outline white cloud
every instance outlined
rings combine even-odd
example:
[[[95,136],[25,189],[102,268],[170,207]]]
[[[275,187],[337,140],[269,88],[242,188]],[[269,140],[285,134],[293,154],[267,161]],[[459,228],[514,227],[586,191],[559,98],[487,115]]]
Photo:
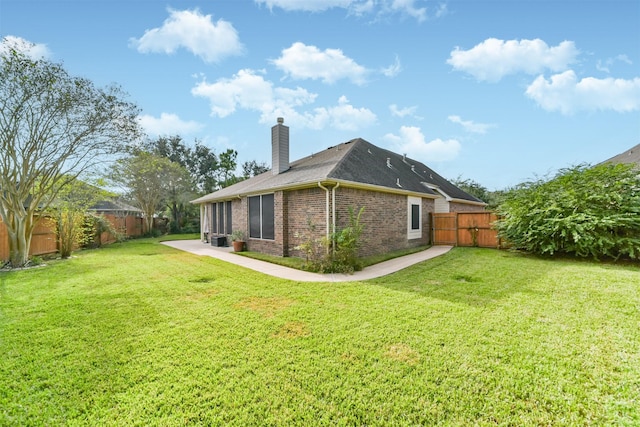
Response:
[[[277,7],[287,11],[301,11],[316,12],[325,11],[335,7],[344,8],[349,8],[354,3],[358,3],[354,0],[276,0],[255,0],[256,3],[260,4],[264,4],[270,9]]]
[[[272,84],[267,81],[253,70],[247,69],[241,70],[231,78],[223,78],[214,83],[208,83],[204,80],[197,84],[191,91],[193,95],[208,98],[211,105],[211,114],[214,116],[225,117],[235,112],[237,107],[254,110],[263,110],[271,103],[274,97]]]
[[[406,107],[404,108],[400,108],[395,104],[389,105],[389,109],[393,117],[398,117],[403,118],[408,116],[413,117],[417,119],[423,119],[415,114],[417,110],[417,106]]]
[[[535,101],[544,109],[550,111],[559,111],[564,114],[569,114],[580,111],[612,110],[618,112],[627,112],[640,110],[640,78],[635,78],[631,80],[607,78],[601,79],[590,77],[579,80],[573,70],[568,70],[563,73],[554,75],[548,80],[540,76],[527,88],[526,95]]]
[[[467,131],[472,133],[485,134],[489,128],[495,127],[495,124],[490,124],[476,123],[472,121],[468,121],[462,120],[461,116],[453,115],[448,116],[448,120],[454,123],[459,124]]]
[[[322,129],[328,126],[341,130],[356,130],[370,125],[375,122],[376,118],[375,114],[366,108],[357,108],[351,105],[346,97],[341,97],[338,101],[337,105],[328,107],[319,107],[306,111],[299,111],[316,101],[317,95],[299,87],[294,89],[282,87],[276,87],[256,71],[248,69],[241,70],[231,78],[220,79],[214,83],[202,81],[192,89],[192,95],[208,98],[211,105],[211,115],[221,117],[225,117],[233,113],[238,109],[242,109],[260,112],[260,123],[272,123],[275,117],[285,117],[288,123],[294,123],[301,128]]]
[[[161,117],[157,118],[150,115],[142,115],[138,117],[138,121],[147,134],[155,136],[168,135],[178,135],[189,134],[201,130],[205,126],[195,121],[185,121],[179,118],[177,115],[168,113],[161,113]]]
[[[375,13],[379,15],[395,13],[401,13],[415,18],[420,22],[427,20],[427,9],[424,7],[418,7],[415,5],[423,0],[255,0],[256,3],[265,5],[270,9],[276,7],[288,11],[322,12],[334,8],[341,8],[346,10],[350,14],[358,16],[371,13]],[[436,18],[443,15],[443,7],[439,6],[435,13]]]
[[[23,53],[34,60],[51,57],[51,53],[45,44],[36,44],[17,36],[8,35],[3,38],[0,44],[0,54],[7,52],[9,48],[13,48]]]
[[[238,55],[243,52],[243,47],[239,40],[237,32],[231,23],[221,19],[216,22],[212,22],[211,15],[203,15],[197,9],[180,11],[169,9],[170,16],[161,27],[145,31],[144,35],[139,39],[132,38],[129,43],[141,53],[154,52],[173,54],[178,48],[183,47],[205,61],[210,63],[219,61],[227,56]]]
[[[397,12],[405,13],[412,17],[416,18],[418,22],[422,22],[426,20],[427,16],[427,12],[426,8],[419,8],[415,6],[416,0],[392,0],[388,6],[392,11]],[[387,1],[382,3],[388,3]]]
[[[364,84],[367,71],[365,68],[357,64],[353,59],[346,57],[340,49],[325,49],[323,52],[314,46],[309,46],[297,41],[290,47],[283,50],[281,57],[272,61],[277,67],[294,79],[319,79],[326,83],[330,84],[342,79],[348,79],[357,84]]]
[[[427,142],[420,128],[414,127],[402,126],[399,131],[399,135],[391,134],[387,134],[384,138],[392,144],[397,152],[405,153],[411,157],[420,160],[424,163],[446,161],[454,160],[458,155],[461,149],[460,143],[454,139],[443,140],[439,138]]]
[[[394,63],[389,66],[385,68],[382,68],[381,72],[387,77],[391,78],[396,76],[402,71],[402,67],[399,59],[397,55],[394,62]]]
[[[440,4],[439,4],[437,10],[436,8],[435,16],[436,18],[440,18],[447,15],[448,13],[447,3],[442,3]]]
[[[356,108],[351,105],[345,96],[341,96],[338,101],[338,105],[326,109],[329,120],[329,125],[334,128],[347,131],[355,131],[373,124],[376,120],[376,114],[365,108]]]
[[[632,62],[627,55],[622,54],[612,58],[608,58],[604,61],[598,60],[596,65],[596,69],[603,72],[610,73],[610,67],[616,62],[623,62],[631,66]]]
[[[529,40],[510,40],[506,41],[493,38],[489,38],[469,50],[461,50],[458,46],[451,52],[450,57],[447,61],[455,70],[466,72],[479,80],[494,82],[498,81],[504,76],[517,73],[538,74],[546,70],[557,72],[566,70],[571,63],[575,62],[579,52],[572,41],[564,41],[557,46],[553,47],[548,46],[545,42],[539,39]]]

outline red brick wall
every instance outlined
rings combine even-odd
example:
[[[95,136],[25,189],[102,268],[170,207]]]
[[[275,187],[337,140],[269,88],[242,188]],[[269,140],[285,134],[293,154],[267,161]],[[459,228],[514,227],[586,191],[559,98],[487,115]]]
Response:
[[[310,240],[320,239],[326,235],[326,191],[317,187],[308,189],[290,191],[286,193],[287,202],[288,232],[288,254],[292,256],[304,257],[303,253],[296,247]]]
[[[336,226],[338,230],[349,225],[349,207],[352,207],[356,216],[360,208],[365,207],[360,220],[364,228],[361,240],[360,256],[368,256],[406,248],[429,244],[431,240],[430,213],[434,212],[434,203],[432,199],[422,198],[422,238],[409,240],[407,236],[407,196],[343,187],[337,187],[336,192]],[[318,240],[326,236],[326,192],[323,188],[316,187],[285,192],[279,191],[274,194],[275,212],[275,240],[247,239],[248,250],[279,256],[294,256],[303,257],[304,255],[297,247],[310,240]],[[233,229],[244,229],[248,236],[247,197],[233,202]],[[332,198],[329,190],[329,213],[332,214]],[[334,224],[330,220],[330,228]]]
[[[353,207],[355,215],[360,208],[364,207],[360,222],[364,227],[359,255],[366,256],[390,252],[396,250],[425,245],[430,242],[430,233],[429,212],[434,212],[433,199],[422,199],[422,238],[407,240],[408,206],[407,196],[402,195],[339,187],[336,194],[337,216],[337,227],[341,228],[349,225],[349,206]]]

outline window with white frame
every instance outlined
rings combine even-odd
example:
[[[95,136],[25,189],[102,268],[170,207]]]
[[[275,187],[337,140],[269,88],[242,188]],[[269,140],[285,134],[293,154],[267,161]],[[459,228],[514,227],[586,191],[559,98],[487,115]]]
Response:
[[[421,198],[417,197],[409,196],[407,206],[407,239],[417,239],[422,237],[422,202]]]

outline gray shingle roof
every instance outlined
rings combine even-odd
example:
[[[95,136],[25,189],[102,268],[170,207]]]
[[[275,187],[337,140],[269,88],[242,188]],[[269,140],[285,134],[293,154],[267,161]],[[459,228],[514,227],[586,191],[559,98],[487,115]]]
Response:
[[[288,170],[276,175],[270,171],[196,199],[191,203],[201,203],[229,199],[239,195],[243,196],[277,190],[296,187],[315,186],[318,182],[335,181],[345,185],[364,185],[377,187],[381,190],[405,193],[418,193],[434,197],[440,194],[433,189],[435,186],[451,198],[480,204],[484,202],[468,194],[452,184],[422,163],[374,145],[359,138],[329,148],[291,163]]]
[[[635,163],[640,165],[640,143],[630,149],[611,158],[602,163]]]
[[[113,200],[108,200],[100,201],[93,205],[89,210],[100,212],[125,211],[128,212],[142,213],[142,210],[136,207],[129,205],[124,202],[120,200],[115,199]]]

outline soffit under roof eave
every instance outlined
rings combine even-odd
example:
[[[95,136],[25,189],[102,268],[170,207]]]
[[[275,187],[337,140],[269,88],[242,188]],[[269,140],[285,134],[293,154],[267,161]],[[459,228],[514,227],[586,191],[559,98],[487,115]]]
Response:
[[[489,204],[482,202],[474,201],[463,199],[452,198],[446,201],[457,203],[460,203],[472,205],[481,206],[485,207]]]
[[[338,184],[343,187],[374,191],[386,193],[407,195],[435,199],[439,197],[439,195],[400,189],[395,189],[388,187],[371,184],[360,183],[351,181],[335,179],[324,179],[302,182],[292,185],[288,185],[253,191],[220,197],[210,197],[204,196],[198,199],[191,201],[192,204],[199,204],[229,200],[235,199],[241,197],[247,197],[262,194],[271,193],[277,191],[287,191],[305,189],[317,187],[319,183],[325,186]]]

